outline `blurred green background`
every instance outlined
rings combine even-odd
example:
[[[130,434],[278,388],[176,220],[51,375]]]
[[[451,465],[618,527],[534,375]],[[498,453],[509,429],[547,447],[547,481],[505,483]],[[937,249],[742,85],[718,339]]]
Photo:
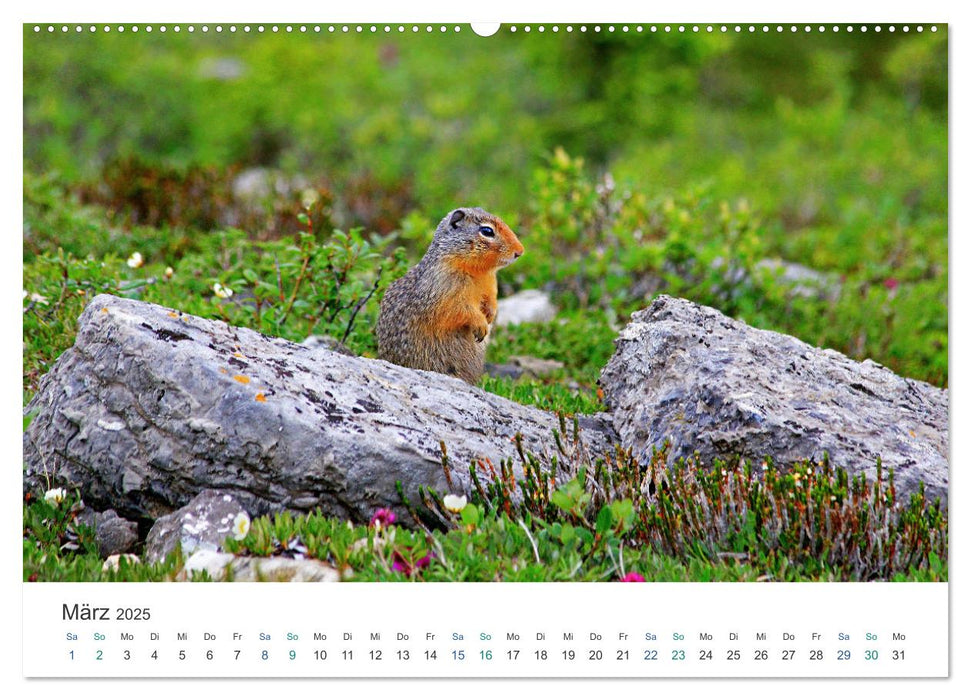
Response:
[[[542,382],[486,385],[518,399],[555,407],[595,409],[594,381],[624,320],[659,291],[689,297],[755,324],[884,363],[899,373],[947,386],[947,31],[833,32],[680,33],[508,31],[483,39],[464,26],[461,32],[378,32],[267,33],[77,32],[68,33],[24,30],[24,179],[25,399],[52,360],[73,341],[73,320],[91,294],[103,290],[135,296],[299,339],[311,332],[337,334],[359,353],[374,354],[368,327],[387,282],[420,257],[436,221],[457,205],[479,205],[505,218],[519,232],[528,254],[499,276],[505,293],[528,287],[548,289],[562,312],[553,323],[497,332],[490,359],[526,353],[565,361],[564,375]],[[331,261],[339,248],[348,272],[345,291],[292,283],[303,260]],[[349,310],[374,285],[377,290],[348,329]],[[237,290],[230,302],[211,294],[216,280]],[[146,260],[139,268],[124,263],[135,250]]]

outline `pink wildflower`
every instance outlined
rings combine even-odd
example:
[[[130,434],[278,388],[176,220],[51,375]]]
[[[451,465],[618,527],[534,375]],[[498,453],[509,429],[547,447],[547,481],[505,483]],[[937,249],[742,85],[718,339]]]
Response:
[[[393,524],[396,520],[396,515],[389,509],[381,508],[376,511],[370,521],[370,525],[380,528]]]
[[[395,550],[393,557],[392,569],[410,576],[413,572],[422,570],[429,565],[434,555],[433,553],[429,553],[415,561],[411,562],[403,556],[400,552]]]
[[[640,574],[631,570],[627,575],[623,577],[620,581],[625,582],[645,582],[646,579]]]

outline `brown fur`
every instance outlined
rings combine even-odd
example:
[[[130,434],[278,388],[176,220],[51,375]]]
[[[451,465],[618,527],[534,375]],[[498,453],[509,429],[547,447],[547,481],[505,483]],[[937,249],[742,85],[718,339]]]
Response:
[[[450,374],[471,383],[477,382],[482,373],[487,337],[497,309],[497,270],[515,260],[524,250],[516,235],[501,219],[479,208],[463,208],[449,213],[438,226],[432,243],[422,260],[404,276],[390,286],[384,297],[377,326],[379,357],[400,365]],[[492,239],[483,235],[478,231],[482,225],[491,226],[496,234]]]

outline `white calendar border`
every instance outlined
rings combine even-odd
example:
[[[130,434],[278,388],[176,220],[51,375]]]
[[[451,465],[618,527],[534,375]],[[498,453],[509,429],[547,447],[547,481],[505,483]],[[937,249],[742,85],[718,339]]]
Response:
[[[131,8],[100,2],[79,3],[58,1],[26,7],[4,24],[4,71],[5,95],[19,95],[22,76],[22,34],[19,24],[26,21],[107,19],[130,22],[187,21],[298,21],[325,16],[334,21],[515,21],[519,22],[564,21],[752,21],[769,22],[950,21],[951,121],[956,113],[967,122],[969,46],[962,38],[969,25],[956,21],[957,2],[885,2],[872,8],[834,0],[818,0],[795,8],[779,2],[724,2],[674,3],[635,6],[620,0],[598,0],[594,3],[558,2],[555,13],[511,0],[497,0],[472,7],[442,0],[419,3],[363,2],[322,5],[308,2],[272,5],[270,11],[242,8],[234,1],[202,4],[179,0]],[[950,571],[952,681],[946,683],[913,681],[825,681],[797,684],[808,693],[839,691],[860,692],[862,682],[883,697],[911,697],[923,690],[949,697],[956,688],[956,679],[969,676],[959,660],[971,657],[962,633],[966,604],[954,593],[967,568],[962,562],[952,559]],[[587,698],[595,687],[622,693],[633,691],[671,692],[690,697],[697,693],[737,696],[783,692],[790,696],[798,687],[786,681],[652,681],[649,687],[635,681],[542,681],[542,690]],[[280,682],[281,691],[370,691],[408,694],[417,690],[447,694],[467,692],[470,686],[462,681],[385,681],[352,681],[328,681],[326,686],[309,686],[313,681]],[[10,465],[6,495],[2,544],[7,600],[20,600],[20,566],[22,555],[12,535],[21,529],[20,477]],[[172,681],[148,683],[116,680],[84,683],[86,693],[92,684],[113,694],[133,692],[144,698],[167,697],[174,691],[191,688],[205,692],[213,690],[213,681]],[[4,217],[8,232],[19,230],[22,221],[21,150],[10,147],[4,167]],[[951,276],[949,346],[953,358],[967,356],[967,324],[952,310],[968,308],[969,275]],[[32,698],[77,693],[76,681],[25,682],[20,674],[21,665],[4,658],[5,675]],[[20,419],[20,393],[11,390],[0,425],[14,465],[21,463]],[[952,131],[952,192],[968,190],[969,149],[963,133]],[[951,391],[952,427],[966,423],[966,373],[958,363],[950,363],[949,376]],[[20,299],[16,273],[20,262],[8,255],[4,277],[4,322],[18,323]],[[265,696],[271,682],[219,681],[219,690],[240,698]],[[5,136],[22,133],[22,102],[7,98]],[[966,203],[951,197],[951,231],[967,231],[971,226]],[[949,245],[951,264],[970,264],[967,237],[952,236]],[[951,552],[966,534],[965,520],[951,508]],[[952,465],[969,453],[961,430],[952,429]],[[501,692],[512,686],[533,691],[540,687],[529,681],[493,681],[485,692]],[[951,503],[961,503],[956,488],[965,492],[963,476],[951,474]],[[14,378],[22,357],[6,355],[7,376]]]

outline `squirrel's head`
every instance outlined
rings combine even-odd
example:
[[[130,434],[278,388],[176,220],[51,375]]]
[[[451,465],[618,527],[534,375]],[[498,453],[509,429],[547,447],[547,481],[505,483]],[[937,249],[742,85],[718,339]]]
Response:
[[[454,209],[441,221],[436,230],[431,248],[458,269],[473,275],[495,270],[510,264],[524,252],[524,248],[515,233],[498,217],[478,207]]]

